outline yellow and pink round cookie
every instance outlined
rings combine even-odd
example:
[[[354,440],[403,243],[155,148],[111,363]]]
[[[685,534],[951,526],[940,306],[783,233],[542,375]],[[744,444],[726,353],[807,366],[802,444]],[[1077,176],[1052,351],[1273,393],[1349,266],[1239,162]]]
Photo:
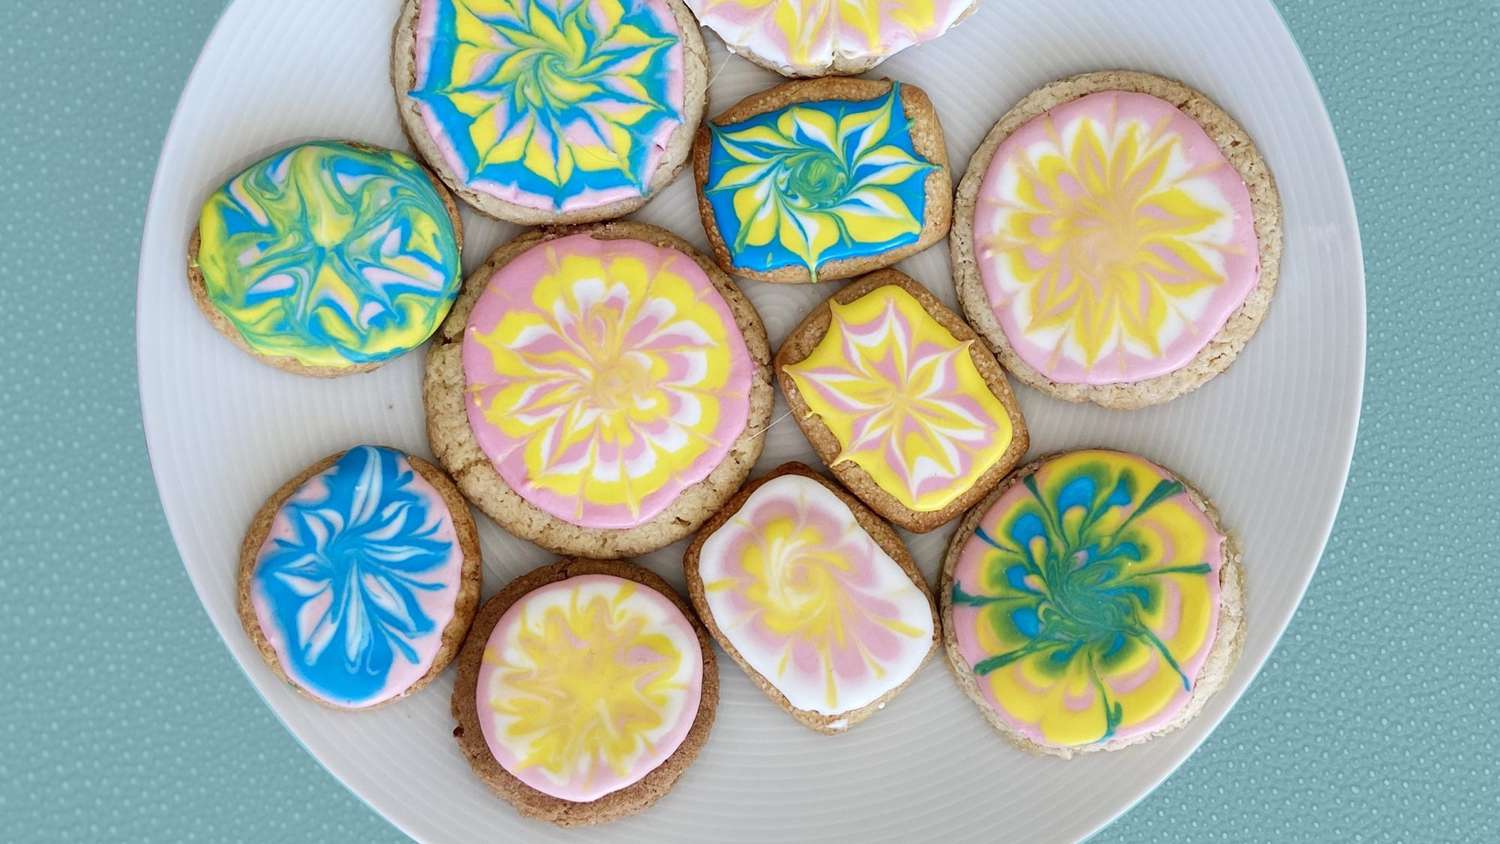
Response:
[[[1027,97],[1000,121],[976,154],[960,186],[952,246],[956,285],[967,316],[995,347],[1003,364],[1022,381],[1061,398],[1123,408],[1160,403],[1196,388],[1229,366],[1263,318],[1276,283],[1280,251],[1280,203],[1269,170],[1242,128],[1203,95],[1178,83],[1145,74],[1111,71],[1056,82]]]
[[[483,606],[460,656],[452,706],[459,725],[455,733],[474,770],[491,788],[527,815],[567,826],[607,821],[644,809],[662,796],[695,758],[712,725],[718,694],[717,669],[710,642],[684,601],[659,577],[630,563],[564,560],[519,577]]]
[[[656,549],[692,532],[738,488],[758,455],[772,403],[764,329],[749,302],[713,264],[666,231],[639,224],[618,223],[587,230],[528,234],[502,247],[469,280],[429,359],[425,394],[433,449],[472,501],[509,531],[560,553],[607,559]]]
[[[1104,449],[1053,455],[1021,469],[964,520],[951,543],[942,573],[941,598],[947,654],[964,689],[1002,733],[1025,749],[1067,757],[1078,752],[1118,749],[1168,732],[1190,721],[1223,683],[1237,658],[1243,639],[1242,577],[1237,546],[1218,525],[1216,512],[1202,496],[1169,471],[1134,455]]]
[[[731,50],[758,64],[788,76],[814,76],[863,73],[906,48],[938,38],[974,9],[977,0],[757,0],[686,0],[701,23],[717,33]]]
[[[689,594],[708,630],[765,693],[804,725],[834,735],[869,717],[906,686],[937,645],[936,607],[920,572],[896,532],[846,492],[800,463],[789,463],[748,486],[700,531],[683,559]]]

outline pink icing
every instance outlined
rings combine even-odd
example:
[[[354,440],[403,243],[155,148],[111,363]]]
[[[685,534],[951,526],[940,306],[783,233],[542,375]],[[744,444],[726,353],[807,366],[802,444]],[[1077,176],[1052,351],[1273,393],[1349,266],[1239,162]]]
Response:
[[[1186,365],[1222,328],[1230,315],[1242,305],[1259,280],[1259,257],[1250,194],[1238,172],[1197,122],[1164,100],[1144,94],[1110,91],[1088,95],[1064,104],[1028,122],[999,145],[981,186],[974,221],[975,251],[982,280],[994,312],[1012,348],[1026,363],[1052,381],[1093,385],[1136,382],[1175,371]],[[1223,264],[1222,281],[1207,297],[1199,296],[1187,305],[1186,325],[1175,325],[1159,355],[1143,355],[1120,344],[1090,366],[1031,339],[1021,325],[1014,301],[1025,296],[1003,286],[1005,258],[996,258],[985,244],[1003,227],[1003,213],[1015,207],[1015,167],[1028,151],[1071,137],[1070,128],[1080,119],[1092,119],[1112,128],[1133,120],[1180,139],[1181,160],[1176,164],[1195,199],[1229,210],[1229,231],[1204,252],[1216,254]],[[1065,176],[1062,189],[1071,198],[1081,193],[1078,183]],[[1178,272],[1183,268],[1178,260],[1158,249],[1152,252]],[[1034,249],[1028,253],[1034,269],[1040,260]],[[1053,199],[1044,195],[1041,199],[1050,208],[1058,207]],[[1079,284],[1095,284],[1079,273]]]
[[[588,775],[559,782],[536,766],[523,765],[513,748],[503,740],[492,712],[491,696],[499,669],[492,658],[483,658],[477,679],[476,706],[483,735],[490,751],[500,765],[527,785],[553,797],[576,802],[590,802],[639,781],[677,751],[695,722],[701,700],[702,678],[702,652],[693,626],[674,603],[650,587],[609,575],[582,575],[545,585],[524,596],[503,613],[486,642],[486,654],[506,648],[529,605],[534,607],[540,600],[576,589],[603,588],[612,592],[623,586],[635,587],[629,600],[649,607],[656,623],[682,652],[682,658],[694,666],[677,717],[625,771],[617,771],[596,758]],[[655,657],[648,649],[630,651],[631,664],[647,664]]]
[[[491,278],[468,320],[462,353],[468,420],[479,444],[504,481],[535,507],[571,523],[590,528],[626,528],[643,524],[665,509],[684,489],[704,479],[719,465],[747,424],[753,365],[742,335],[726,302],[696,261],[678,251],[637,240],[604,240],[578,234],[539,244],[499,269]],[[506,314],[522,310],[540,311],[534,297],[537,286],[567,254],[598,258],[606,263],[622,259],[642,262],[653,274],[669,270],[692,286],[694,302],[710,307],[720,324],[729,356],[729,371],[722,386],[707,394],[692,388],[704,365],[698,355],[706,340],[684,336],[661,307],[641,308],[624,336],[630,347],[655,353],[668,367],[655,385],[664,389],[670,406],[664,416],[641,425],[635,443],[627,449],[609,441],[587,441],[553,458],[556,464],[576,463],[587,459],[589,447],[597,447],[594,465],[601,471],[628,467],[662,455],[651,450],[665,443],[691,442],[704,448],[689,464],[659,478],[659,485],[645,493],[637,511],[624,504],[585,500],[542,487],[531,475],[524,452],[529,441],[507,433],[484,416],[484,407],[513,380],[497,370],[494,355],[475,335],[489,335]],[[703,403],[710,399],[718,401],[718,420],[705,440],[695,426],[703,418]],[[553,336],[536,338],[520,350],[543,356],[568,344]],[[632,303],[616,301],[623,293],[611,289],[605,298],[619,309]],[[556,377],[576,380],[575,372]]]

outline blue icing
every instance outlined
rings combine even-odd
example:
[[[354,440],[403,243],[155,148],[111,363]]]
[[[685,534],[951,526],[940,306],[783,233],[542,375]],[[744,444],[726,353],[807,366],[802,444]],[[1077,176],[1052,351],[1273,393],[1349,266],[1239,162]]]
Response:
[[[262,549],[253,575],[261,624],[270,620],[281,642],[282,668],[299,685],[323,699],[345,706],[368,705],[401,693],[403,688],[387,688],[391,673],[405,665],[412,681],[424,673],[436,652],[442,626],[424,610],[420,596],[453,586],[457,576],[446,570],[458,551],[452,539],[451,517],[442,498],[421,479],[401,452],[382,447],[359,446],[342,455],[330,470],[308,482],[284,504],[273,525],[289,524],[291,536],[277,535]]]

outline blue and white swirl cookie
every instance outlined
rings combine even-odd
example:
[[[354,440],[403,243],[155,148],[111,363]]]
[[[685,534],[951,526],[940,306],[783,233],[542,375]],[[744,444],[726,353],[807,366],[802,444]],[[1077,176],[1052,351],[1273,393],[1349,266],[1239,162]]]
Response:
[[[188,273],[192,298],[217,329],[247,352],[276,367],[301,374],[331,376],[369,370],[424,343],[447,314],[461,285],[461,222],[451,196],[421,164],[403,153],[354,143],[317,141],[285,148],[243,170],[207,198],[189,244]]]
[[[362,445],[321,460],[282,486],[256,514],[242,544],[238,580],[238,609],[244,629],[275,673],[302,693],[329,707],[364,710],[413,693],[439,674],[456,655],[476,611],[481,585],[481,562],[475,524],[458,490],[440,468],[387,447]]]

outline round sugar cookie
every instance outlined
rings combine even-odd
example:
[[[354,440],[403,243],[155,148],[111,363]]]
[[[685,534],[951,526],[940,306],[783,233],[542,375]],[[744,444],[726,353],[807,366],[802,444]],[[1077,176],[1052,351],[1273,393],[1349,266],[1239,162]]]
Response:
[[[1068,758],[1076,753],[1120,749],[1175,730],[1195,717],[1226,680],[1242,648],[1244,636],[1243,576],[1237,544],[1219,525],[1217,513],[1207,499],[1168,470],[1135,455],[1104,449],[1051,455],[1020,469],[966,516],[951,542],[942,568],[940,598],[946,653],[962,688],[1003,735],[1025,750]]]
[[[685,161],[707,100],[706,55],[696,21],[680,0],[530,0],[500,5],[472,0],[405,0],[392,42],[391,75],[403,128],[419,152],[456,194],[488,216],[527,225],[594,222],[622,216],[639,208],[677,175]]]
[[[335,709],[369,709],[409,695],[434,679],[456,655],[474,615],[481,588],[481,558],[475,526],[462,496],[441,470],[423,460],[384,446],[361,445],[319,461],[279,488],[253,518],[242,545],[238,576],[238,611],[245,630],[273,672],[306,696]]]
[[[429,354],[423,393],[432,448],[466,496],[505,530],[560,554],[606,560],[648,552],[689,535],[740,487],[759,455],[773,404],[767,335],[753,307],[729,278],[682,239],[651,225],[619,222],[587,228],[528,232],[500,248],[471,276]]]
[[[997,123],[973,157],[959,187],[950,246],[958,297],[967,318],[994,348],[1003,365],[1020,380],[1055,397],[1126,409],[1161,403],[1194,390],[1228,367],[1257,329],[1268,308],[1277,281],[1282,243],[1280,199],[1270,170],[1245,131],[1206,96],[1178,82],[1139,72],[1109,70],[1060,80],[1027,96]]]
[[[921,573],[896,531],[849,494],[802,463],[788,463],[750,484],[704,526],[685,553],[684,568],[690,597],[706,627],[730,656],[771,699],[804,725],[826,734],[839,734],[874,714],[906,687],[939,644],[936,605]]]
[[[451,196],[424,167],[404,153],[353,142],[322,140],[287,147],[243,170],[207,198],[188,244],[187,275],[194,302],[219,332],[260,361],[297,374],[327,377],[367,371],[424,343],[443,320],[461,284],[462,224]]]
[[[701,23],[716,32],[730,50],[759,65],[788,76],[803,77],[829,74],[852,75],[863,73],[906,48],[935,39],[972,12],[979,0],[763,0],[686,0]]]
[[[606,822],[646,809],[668,792],[697,755],[712,728],[719,692],[717,665],[709,639],[687,604],[659,576],[626,561],[563,560],[522,575],[484,604],[460,655],[452,702],[458,743],[476,774],[523,815],[567,827]]]

